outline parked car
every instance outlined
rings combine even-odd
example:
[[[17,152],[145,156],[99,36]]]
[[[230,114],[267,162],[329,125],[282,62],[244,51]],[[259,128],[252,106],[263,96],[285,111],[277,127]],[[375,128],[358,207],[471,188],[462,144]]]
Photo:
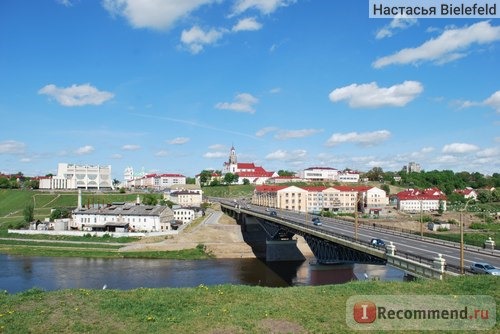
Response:
[[[318,217],[314,217],[312,220],[313,224],[317,226],[322,226],[322,222],[321,221]]]
[[[277,216],[277,212],[273,210],[269,212],[270,216]]]
[[[382,239],[374,238],[372,240],[371,238],[370,244],[376,247],[377,247],[381,248],[386,246],[385,242]]]
[[[496,268],[493,266],[487,263],[472,263],[470,267],[471,271],[477,274],[486,274],[491,275],[500,276],[500,269]]]

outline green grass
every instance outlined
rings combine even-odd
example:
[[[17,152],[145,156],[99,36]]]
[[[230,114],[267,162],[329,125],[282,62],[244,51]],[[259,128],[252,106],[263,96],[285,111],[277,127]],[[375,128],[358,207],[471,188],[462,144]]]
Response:
[[[74,289],[49,292],[33,289],[17,294],[0,294],[0,332],[12,333],[205,333],[353,333],[346,324],[346,302],[349,297],[357,295],[395,295],[397,299],[410,295],[488,295],[499,301],[498,277],[485,276],[468,276],[439,281],[420,280],[413,282],[385,282],[363,281],[337,285],[279,288],[272,288],[228,285],[210,286],[201,285],[195,288],[169,288],[157,289],[141,288],[127,291]],[[500,322],[494,328],[480,333],[499,333]],[[499,318],[500,308],[497,308],[495,317]],[[405,331],[405,333],[417,333],[420,331]]]
[[[484,247],[484,243],[490,236],[495,242],[495,249],[500,249],[500,233],[496,232],[477,232],[475,233],[464,233],[464,244],[469,245],[480,247]],[[442,233],[444,234],[436,233],[424,233],[425,237],[429,237],[444,240],[455,242],[460,242],[460,234],[454,233]]]
[[[250,198],[252,197],[255,186],[251,185],[232,185],[228,186],[209,186],[203,187],[204,196],[211,197],[233,198],[240,197],[245,197]]]

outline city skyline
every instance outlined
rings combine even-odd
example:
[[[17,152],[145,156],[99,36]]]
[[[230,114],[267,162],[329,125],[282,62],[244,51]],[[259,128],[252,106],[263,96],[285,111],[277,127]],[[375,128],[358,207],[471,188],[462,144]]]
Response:
[[[369,19],[367,1],[245,0],[223,1],[214,0],[166,1],[105,0],[101,1],[57,0],[25,1],[7,0],[0,3],[0,90],[0,115],[4,121],[0,137],[0,172],[10,174],[20,171],[29,176],[57,174],[57,163],[111,165],[113,178],[121,179],[127,166],[150,173],[177,173],[191,177],[206,169],[221,170],[231,147],[235,147],[239,162],[253,162],[269,171],[287,170],[296,171],[315,166],[364,171],[379,167],[386,171],[398,171],[410,162],[417,162],[424,171],[443,170],[478,172],[487,175],[500,172],[500,83],[497,72],[500,67],[500,19]]]

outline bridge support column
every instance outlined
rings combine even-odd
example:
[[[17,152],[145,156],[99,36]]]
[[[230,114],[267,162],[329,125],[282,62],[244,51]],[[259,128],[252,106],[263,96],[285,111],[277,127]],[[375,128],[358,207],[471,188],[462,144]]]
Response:
[[[386,254],[392,256],[396,255],[395,254],[396,247],[395,246],[392,242],[392,240],[386,247]]]
[[[438,257],[434,258],[432,267],[438,271],[438,277],[441,281],[443,279],[443,275],[445,271],[446,260],[442,257],[442,254],[438,254]]]
[[[301,261],[306,260],[304,256],[297,247],[297,240],[266,240],[266,261],[270,262],[279,261]]]

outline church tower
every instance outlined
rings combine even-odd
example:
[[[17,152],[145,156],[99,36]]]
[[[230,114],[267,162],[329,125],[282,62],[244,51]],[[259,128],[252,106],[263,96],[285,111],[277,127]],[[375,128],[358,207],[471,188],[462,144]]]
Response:
[[[237,158],[235,150],[234,145],[233,145],[230,150],[229,158],[227,162],[224,162],[222,173],[222,174],[231,173],[236,173],[237,171]]]
[[[235,164],[236,166],[237,162],[237,157],[236,155],[234,146],[232,146],[230,152],[229,160],[229,164]]]

